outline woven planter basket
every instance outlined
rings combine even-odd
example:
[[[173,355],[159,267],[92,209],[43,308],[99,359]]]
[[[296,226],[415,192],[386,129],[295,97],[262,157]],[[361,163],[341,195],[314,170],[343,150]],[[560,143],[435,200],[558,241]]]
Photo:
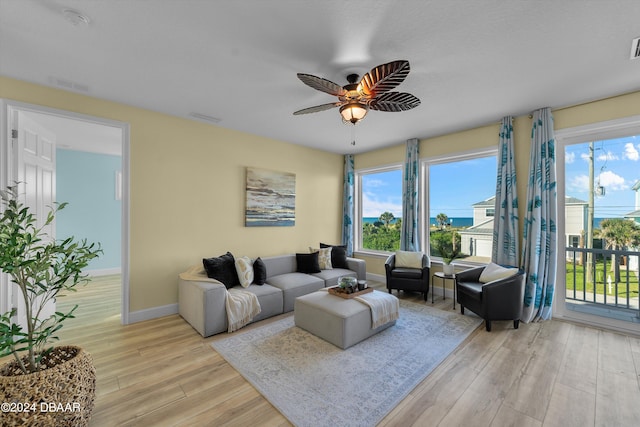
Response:
[[[96,376],[91,355],[79,347],[71,346],[60,346],[54,348],[43,360],[44,370],[30,374],[22,374],[15,361],[0,367],[0,402],[3,406],[0,416],[2,426],[70,426],[87,426],[94,406]]]

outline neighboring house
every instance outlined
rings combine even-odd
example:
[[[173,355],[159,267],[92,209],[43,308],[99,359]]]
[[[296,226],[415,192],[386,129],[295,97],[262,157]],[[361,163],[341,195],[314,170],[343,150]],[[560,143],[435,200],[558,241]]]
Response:
[[[631,190],[635,192],[634,203],[634,211],[628,213],[623,216],[625,218],[631,219],[640,225],[640,179],[631,187]]]
[[[630,188],[635,193],[634,202],[634,211],[627,213],[622,217],[632,220],[638,224],[640,224],[640,179]],[[629,256],[629,269],[636,272],[638,274],[640,274],[640,263],[637,256]],[[638,250],[638,248],[633,248],[633,250]]]
[[[494,204],[495,202],[495,195],[485,200],[477,203],[473,205],[473,226],[459,231],[461,238],[461,244],[463,252],[473,257],[484,258],[491,259],[492,241],[495,210]],[[565,199],[565,245],[576,247],[581,246],[581,240],[586,228],[588,202],[572,197],[567,196]]]

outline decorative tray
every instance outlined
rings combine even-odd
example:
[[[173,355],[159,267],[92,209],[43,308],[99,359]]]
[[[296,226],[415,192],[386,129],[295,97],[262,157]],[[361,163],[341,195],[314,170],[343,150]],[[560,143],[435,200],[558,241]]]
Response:
[[[365,290],[355,292],[353,293],[348,293],[338,286],[334,286],[336,287],[332,287],[328,288],[328,292],[333,295],[346,299],[350,299],[373,291],[373,288],[369,287],[364,289]]]

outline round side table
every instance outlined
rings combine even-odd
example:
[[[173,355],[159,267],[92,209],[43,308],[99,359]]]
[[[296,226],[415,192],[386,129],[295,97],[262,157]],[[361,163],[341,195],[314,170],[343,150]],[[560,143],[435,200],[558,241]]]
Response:
[[[447,280],[452,280],[453,284],[453,290],[454,294],[453,299],[453,309],[455,309],[456,294],[455,275],[455,274],[450,275],[446,275],[442,272],[438,272],[434,273],[434,277],[436,277],[442,280],[443,296],[443,300],[446,299],[445,289],[445,285]],[[434,301],[433,294],[433,290],[432,293],[432,304]]]

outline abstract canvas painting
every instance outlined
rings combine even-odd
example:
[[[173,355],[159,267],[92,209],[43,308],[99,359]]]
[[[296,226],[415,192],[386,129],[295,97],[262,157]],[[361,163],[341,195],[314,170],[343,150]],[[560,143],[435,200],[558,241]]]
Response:
[[[245,226],[295,226],[295,174],[248,167],[246,171],[246,199]]]

